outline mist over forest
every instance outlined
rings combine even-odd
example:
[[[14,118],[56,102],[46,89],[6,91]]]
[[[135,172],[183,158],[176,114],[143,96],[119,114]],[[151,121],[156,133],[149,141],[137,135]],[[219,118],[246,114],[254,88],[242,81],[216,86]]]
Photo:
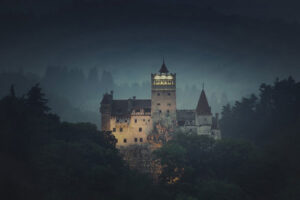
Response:
[[[0,70],[5,71],[24,71],[24,74],[30,74],[50,91],[52,80],[48,66],[56,66],[61,69],[56,71],[62,81],[54,81],[61,88],[51,92],[64,95],[57,95],[67,100],[78,109],[95,112],[103,92],[113,89],[116,98],[128,98],[132,96],[139,98],[150,98],[150,74],[159,70],[164,56],[170,72],[177,73],[178,96],[178,108],[195,108],[203,82],[214,113],[219,112],[224,101],[234,102],[244,96],[248,96],[252,93],[257,93],[257,89],[261,83],[273,83],[277,77],[285,78],[291,75],[298,81],[300,76],[299,64],[300,28],[298,15],[294,16],[283,7],[282,12],[276,12],[278,1],[271,6],[265,2],[268,13],[253,11],[262,1],[240,3],[231,10],[227,10],[233,2],[203,1],[199,2],[191,1],[113,1],[92,0],[88,1],[65,1],[32,1],[28,4],[24,1],[4,1],[0,10],[2,29],[0,36],[3,40],[0,49]],[[98,70],[99,80],[90,81],[89,72],[95,68]],[[104,71],[110,72],[112,79],[104,82],[101,78]],[[287,6],[292,7],[293,1],[287,1]],[[81,84],[76,85],[76,81],[81,79]],[[64,74],[71,77],[60,77]]]
[[[0,98],[8,94],[8,89],[12,84],[16,89],[16,94],[21,97],[30,88],[37,83],[40,83],[40,85],[47,94],[49,100],[49,104],[52,108],[52,112],[59,114],[63,120],[73,122],[90,122],[95,124],[100,128],[100,112],[99,114],[100,102],[104,93],[114,91],[114,98],[119,99],[127,99],[135,97],[142,99],[151,99],[151,92],[150,73],[148,80],[141,83],[137,82],[129,83],[117,84],[111,72],[107,71],[99,71],[97,67],[92,68],[87,71],[80,69],[70,69],[66,67],[52,66],[46,68],[45,74],[41,76],[33,73],[27,73],[22,71],[12,72],[4,72],[0,73]],[[177,104],[179,109],[195,109],[197,103],[200,95],[201,89],[196,85],[187,85],[184,87],[177,87]],[[207,91],[209,101],[213,112],[221,112],[221,108],[229,102],[225,93],[217,94],[212,91]]]
[[[102,199],[125,200],[300,200],[300,56],[300,4],[297,0],[96,0],[0,0],[0,199],[24,200],[97,200]],[[157,73],[161,67],[161,76],[157,76],[157,109],[149,105],[149,101],[112,101],[110,95],[106,95],[101,104],[101,118],[99,110],[103,95],[112,91],[114,99],[151,99],[151,74]],[[165,76],[166,72],[176,73],[176,108],[174,103],[173,76]],[[180,117],[173,118],[177,109],[192,109],[196,112],[183,111]],[[201,92],[201,101],[197,104]]]

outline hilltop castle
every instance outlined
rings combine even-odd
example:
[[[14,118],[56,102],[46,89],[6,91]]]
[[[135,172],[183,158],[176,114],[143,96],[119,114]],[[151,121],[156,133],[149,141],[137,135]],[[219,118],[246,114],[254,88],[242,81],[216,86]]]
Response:
[[[195,132],[200,135],[208,135],[216,139],[221,139],[221,134],[218,125],[218,114],[213,116],[203,88],[195,110],[178,110],[176,107],[176,73],[169,73],[169,72],[164,61],[159,71],[159,73],[151,74],[151,99],[136,99],[136,97],[123,100],[117,100],[113,99],[113,92],[104,94],[101,104],[100,110],[101,114],[101,126],[103,131],[111,131],[117,140],[117,147],[124,147],[135,144],[146,144],[150,142],[152,133],[156,131],[163,132],[163,130],[181,131],[188,132]]]

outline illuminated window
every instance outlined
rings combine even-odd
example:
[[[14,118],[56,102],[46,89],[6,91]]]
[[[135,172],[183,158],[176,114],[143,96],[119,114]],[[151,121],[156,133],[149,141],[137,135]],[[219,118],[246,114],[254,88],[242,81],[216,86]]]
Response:
[[[138,138],[134,138],[134,142],[137,142],[138,140]]]
[[[142,128],[140,126],[139,131],[140,132],[142,132]]]
[[[125,137],[123,140],[124,143],[127,143],[127,139]]]
[[[123,128],[120,128],[120,132],[123,132]]]
[[[116,132],[116,128],[113,128],[113,132]]]
[[[143,142],[143,138],[140,138],[140,142]]]

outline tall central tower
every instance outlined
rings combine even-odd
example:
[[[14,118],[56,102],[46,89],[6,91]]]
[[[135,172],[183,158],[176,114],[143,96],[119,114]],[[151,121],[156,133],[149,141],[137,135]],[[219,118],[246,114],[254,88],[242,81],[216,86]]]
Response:
[[[176,124],[176,73],[169,73],[164,61],[159,72],[160,73],[151,74],[151,112],[153,123],[157,123],[159,122],[167,126],[171,126]]]

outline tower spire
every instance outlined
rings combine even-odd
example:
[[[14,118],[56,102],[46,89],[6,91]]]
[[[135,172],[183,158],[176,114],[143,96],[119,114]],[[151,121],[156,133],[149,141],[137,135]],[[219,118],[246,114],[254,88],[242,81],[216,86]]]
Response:
[[[211,115],[211,109],[208,103],[205,92],[204,91],[203,89],[200,95],[196,109],[196,113],[199,115]],[[203,85],[204,87],[204,84]]]
[[[164,56],[163,59],[163,63],[160,70],[158,71],[161,73],[168,73],[169,72],[166,66]]]

